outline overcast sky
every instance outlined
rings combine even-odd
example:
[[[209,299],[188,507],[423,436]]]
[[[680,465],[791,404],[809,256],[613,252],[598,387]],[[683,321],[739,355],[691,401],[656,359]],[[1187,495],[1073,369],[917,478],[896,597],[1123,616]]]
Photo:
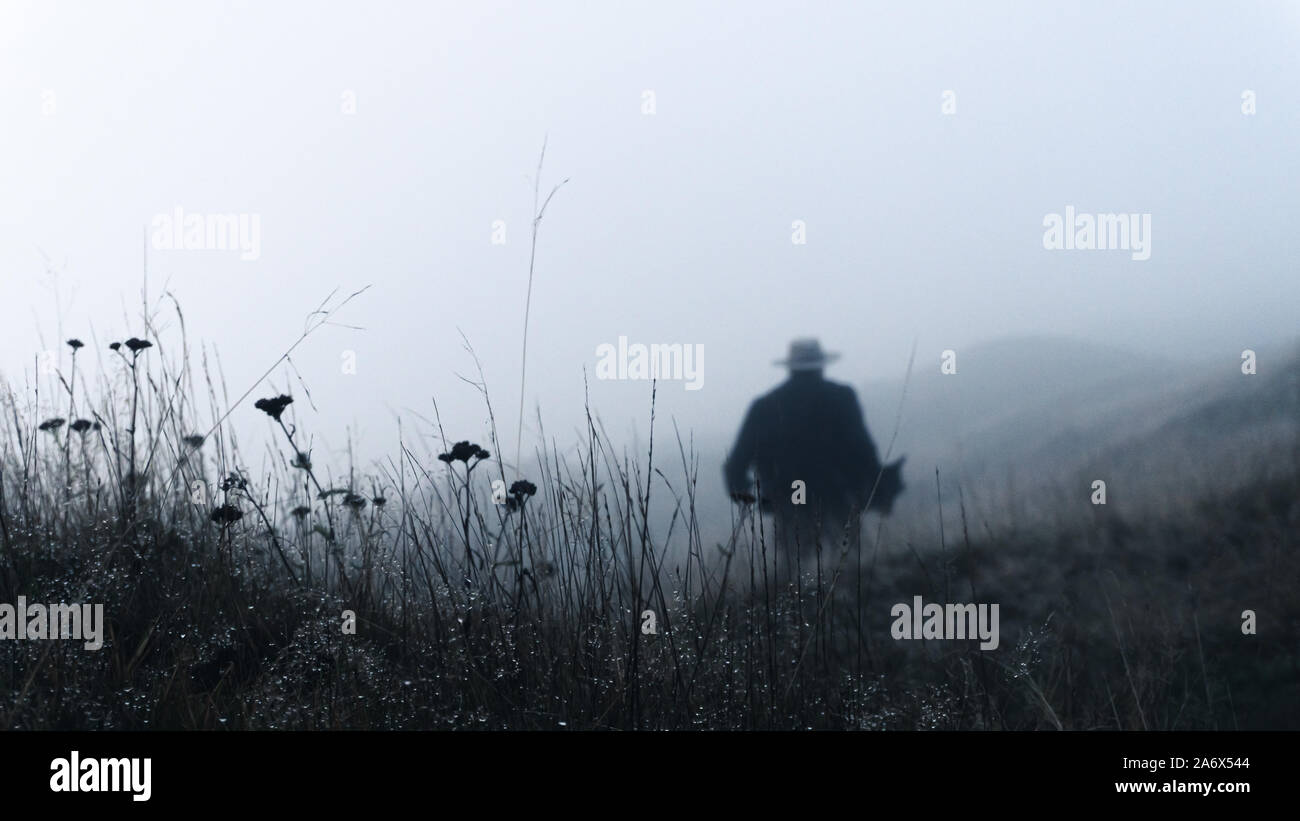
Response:
[[[244,261],[238,251],[148,249],[151,298],[168,288],[184,308],[189,335],[219,351],[232,395],[242,394],[301,332],[305,315],[331,291],[372,287],[337,316],[344,327],[322,327],[293,358],[320,411],[299,417],[326,443],[341,449],[350,429],[368,455],[392,449],[396,414],[431,414],[436,396],[450,437],[483,439],[485,415],[478,394],[456,377],[476,372],[459,334],[478,352],[507,445],[514,445],[534,169],[544,137],[548,140],[542,192],[567,177],[541,224],[529,335],[527,407],[542,406],[549,435],[567,441],[581,418],[584,368],[594,378],[597,345],[619,341],[703,345],[703,389],[660,384],[660,418],[705,436],[731,436],[749,400],[782,376],[772,364],[794,336],[814,335],[845,356],[829,374],[850,383],[901,375],[914,338],[920,367],[939,367],[939,352],[1009,335],[1055,332],[1171,356],[1217,357],[1296,335],[1300,285],[1296,267],[1300,104],[1300,6],[1295,3],[674,3],[0,2],[0,371],[18,387],[40,349],[72,335],[106,342],[136,333],[145,247],[157,214],[245,214],[260,224],[258,258]],[[1045,250],[1045,216],[1075,212],[1150,214],[1149,260],[1123,250]],[[645,426],[650,386],[642,381],[592,381],[591,401],[613,433]],[[281,368],[257,395],[300,388]],[[494,221],[504,222],[505,244],[493,244]]]

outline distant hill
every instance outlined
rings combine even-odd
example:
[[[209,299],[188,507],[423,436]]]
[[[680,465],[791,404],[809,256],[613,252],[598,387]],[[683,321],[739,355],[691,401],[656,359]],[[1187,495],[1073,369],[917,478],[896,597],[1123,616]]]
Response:
[[[1009,494],[1031,501],[1055,491],[1080,492],[1080,476],[1114,477],[1127,492],[1139,484],[1164,486],[1189,472],[1218,473],[1218,461],[1281,443],[1291,446],[1300,409],[1300,347],[1261,351],[1258,375],[1242,375],[1239,361],[1227,357],[1220,363],[1174,361],[1138,352],[1066,338],[1036,336],[1000,340],[957,351],[957,373],[941,375],[937,358],[912,374],[893,453],[909,455],[905,476],[909,489],[899,514],[931,516],[936,493],[934,471],[938,466],[944,490],[954,500],[959,480],[967,499]],[[861,390],[869,424],[882,452],[888,445],[903,388],[902,380],[868,384]],[[1238,474],[1255,470],[1250,459],[1239,459]]]

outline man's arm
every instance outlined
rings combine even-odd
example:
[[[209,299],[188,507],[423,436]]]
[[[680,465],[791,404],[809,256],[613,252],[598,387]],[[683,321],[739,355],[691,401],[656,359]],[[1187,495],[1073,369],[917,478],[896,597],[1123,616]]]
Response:
[[[844,452],[849,474],[862,492],[869,492],[876,479],[881,467],[877,450],[865,424],[865,417],[855,392],[850,388],[845,388],[846,398],[843,404],[844,426],[846,437]]]
[[[724,465],[724,475],[728,492],[733,497],[739,494],[753,495],[749,474],[749,470],[756,454],[759,431],[759,405],[756,400],[748,409],[737,438]]]

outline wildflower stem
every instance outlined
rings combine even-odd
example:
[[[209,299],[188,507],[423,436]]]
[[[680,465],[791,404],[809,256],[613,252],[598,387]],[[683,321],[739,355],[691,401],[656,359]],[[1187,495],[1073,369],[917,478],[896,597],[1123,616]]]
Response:
[[[531,302],[531,293],[534,279],[536,250],[538,230],[546,208],[555,193],[568,181],[568,177],[553,188],[539,208],[538,201],[540,194],[540,182],[546,147],[546,139],[544,138],[537,169],[537,175],[534,180],[534,197],[533,206],[534,216],[532,222],[529,273],[526,295],[521,362],[521,378],[515,466],[519,471],[522,443],[522,431],[525,401],[526,364],[528,331]]]

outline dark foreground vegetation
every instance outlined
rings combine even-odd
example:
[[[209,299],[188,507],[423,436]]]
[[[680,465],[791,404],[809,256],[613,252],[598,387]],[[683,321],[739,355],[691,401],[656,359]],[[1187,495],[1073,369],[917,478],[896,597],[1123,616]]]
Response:
[[[718,481],[717,465],[700,465],[675,431],[657,430],[647,453],[617,453],[595,423],[575,450],[537,454],[534,472],[522,478],[500,461],[493,431],[478,445],[435,430],[370,474],[334,477],[310,459],[289,398],[268,390],[233,404],[212,382],[197,390],[185,343],[172,352],[150,331],[119,344],[114,365],[93,385],[72,365],[52,378],[57,395],[6,395],[0,450],[0,601],[103,603],[106,621],[103,649],[89,652],[78,641],[0,640],[0,727],[64,729],[424,728],[439,729],[1150,729],[1299,727],[1300,459],[1229,496],[1203,499],[1194,515],[1125,518],[1100,506],[1091,522],[1026,533],[964,522],[929,545],[889,543],[870,518],[858,545],[817,555],[792,574],[753,514],[740,510],[725,541],[705,534],[694,501],[698,483]],[[937,602],[997,602],[1001,609],[1000,648],[982,653],[973,641],[894,641],[889,608],[918,595]],[[264,417],[278,437],[277,469],[251,476],[221,417],[234,418]],[[1242,635],[1242,611],[1257,613],[1257,635]],[[655,612],[656,632],[642,633],[645,610]],[[344,631],[344,610],[355,613],[355,633]]]

